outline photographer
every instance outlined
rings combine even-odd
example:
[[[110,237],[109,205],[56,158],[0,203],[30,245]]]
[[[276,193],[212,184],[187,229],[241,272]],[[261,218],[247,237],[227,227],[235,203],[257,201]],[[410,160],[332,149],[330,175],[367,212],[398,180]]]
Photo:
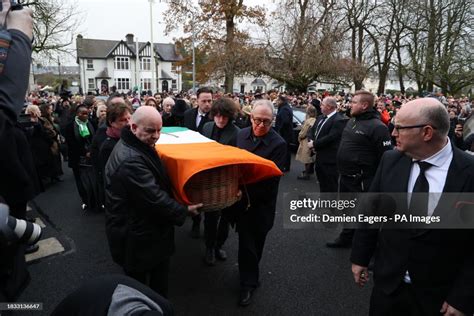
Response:
[[[10,10],[11,5],[9,0],[2,0],[2,10],[0,14],[0,25],[6,25],[6,30],[2,28],[0,32],[4,43],[8,43],[8,38],[12,37],[8,47],[2,46],[2,54],[7,53],[5,58],[0,59],[2,72],[0,76],[0,147],[2,151],[0,158],[0,195],[10,207],[10,215],[24,220],[26,214],[26,202],[35,196],[36,190],[34,181],[35,171],[29,146],[25,135],[17,123],[17,118],[23,107],[23,101],[27,90],[32,48],[31,44],[33,28],[32,11],[27,8],[20,10]],[[0,301],[15,300],[29,281],[29,277],[26,267],[24,255],[24,245],[14,244],[0,244]]]

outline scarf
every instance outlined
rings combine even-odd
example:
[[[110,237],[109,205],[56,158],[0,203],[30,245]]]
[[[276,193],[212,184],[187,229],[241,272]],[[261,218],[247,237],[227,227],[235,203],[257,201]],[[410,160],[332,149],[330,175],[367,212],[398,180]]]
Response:
[[[83,138],[90,136],[90,132],[87,125],[88,123],[88,121],[85,122],[81,121],[76,115],[75,120],[75,121],[78,127],[80,136]]]

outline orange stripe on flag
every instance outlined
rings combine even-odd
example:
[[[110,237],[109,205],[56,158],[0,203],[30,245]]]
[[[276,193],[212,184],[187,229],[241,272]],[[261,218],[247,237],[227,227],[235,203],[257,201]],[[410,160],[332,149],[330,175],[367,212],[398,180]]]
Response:
[[[248,184],[260,181],[268,178],[282,175],[282,173],[273,161],[268,160],[242,149],[231,146],[223,145],[216,142],[209,142],[205,143],[179,144],[157,144],[155,147],[167,169],[168,174],[174,187],[175,196],[181,203],[190,204],[189,200],[184,190],[184,187],[191,177],[201,171],[218,167],[236,164],[239,166],[239,172],[241,176],[239,180],[239,184]]]

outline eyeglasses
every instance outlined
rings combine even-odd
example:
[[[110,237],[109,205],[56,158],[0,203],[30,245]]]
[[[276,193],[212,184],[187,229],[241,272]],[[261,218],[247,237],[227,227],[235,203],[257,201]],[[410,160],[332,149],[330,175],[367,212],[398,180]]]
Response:
[[[407,129],[419,128],[427,126],[433,127],[431,128],[436,129],[436,127],[429,124],[420,124],[418,125],[405,126],[399,125],[395,125],[394,128],[398,133],[400,130]]]
[[[256,118],[251,117],[253,121],[257,126],[263,123],[263,125],[267,127],[271,125],[272,124],[272,120],[264,120]]]

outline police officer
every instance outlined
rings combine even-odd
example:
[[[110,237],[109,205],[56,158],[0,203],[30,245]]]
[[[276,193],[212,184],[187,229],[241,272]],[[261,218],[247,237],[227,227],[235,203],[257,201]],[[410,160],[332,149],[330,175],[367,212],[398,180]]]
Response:
[[[374,95],[367,91],[360,90],[355,93],[352,99],[350,112],[351,118],[346,125],[342,135],[340,144],[337,155],[337,167],[339,175],[339,193],[349,193],[366,192],[369,188],[376,171],[382,155],[386,150],[392,149],[391,138],[387,126],[381,121],[379,112],[374,108]],[[351,247],[354,230],[345,228],[335,240],[326,244],[329,248],[340,248]]]

